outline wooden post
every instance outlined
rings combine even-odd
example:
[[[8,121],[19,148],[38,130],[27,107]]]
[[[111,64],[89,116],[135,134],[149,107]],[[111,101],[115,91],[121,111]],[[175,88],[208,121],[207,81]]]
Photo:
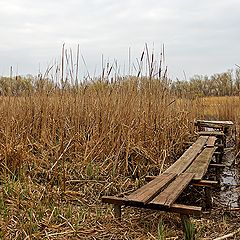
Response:
[[[216,164],[219,164],[220,162],[219,158],[220,159],[219,157],[221,153],[220,152],[216,152],[214,153]]]
[[[120,221],[121,217],[121,205],[117,205],[115,204],[113,205],[114,209],[114,214],[115,218],[119,219]]]
[[[211,209],[212,207],[212,199],[211,192],[211,188],[209,188],[205,187],[204,189],[205,195],[205,199],[206,207],[207,209]]]
[[[219,159],[219,163],[223,163],[222,162],[224,151],[224,145],[220,145],[219,148],[220,154]]]
[[[221,157],[222,153],[220,152],[215,152],[214,154],[216,162],[216,165],[221,164],[222,160],[221,162],[222,159],[222,155]],[[216,178],[214,179],[217,179],[219,177],[220,171],[219,167],[215,167],[215,174],[216,172],[215,176]],[[210,163],[209,167],[211,165]]]
[[[191,222],[189,215],[184,214],[180,214],[180,216],[183,228],[184,235],[184,239],[195,240],[195,227]]]
[[[226,134],[225,136],[224,134],[223,139],[224,148],[226,148]]]

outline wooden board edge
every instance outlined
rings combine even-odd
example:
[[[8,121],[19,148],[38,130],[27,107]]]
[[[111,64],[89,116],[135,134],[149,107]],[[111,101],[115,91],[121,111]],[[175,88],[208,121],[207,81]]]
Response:
[[[226,165],[218,163],[210,163],[209,166],[209,168],[225,168],[226,166]]]
[[[203,136],[212,136],[221,137],[226,135],[222,132],[212,131],[201,131],[196,133],[198,134],[196,135]]]
[[[175,203],[170,206],[172,207],[165,207],[161,205],[155,204],[146,204],[146,205],[136,202],[129,202],[126,198],[122,198],[113,196],[103,196],[102,198],[102,202],[105,203],[117,205],[121,205],[149,209],[162,211],[169,212],[184,214],[196,215],[197,216],[201,215],[202,211],[202,207],[187,205],[181,204],[177,204]]]
[[[201,180],[193,179],[192,183],[190,184],[194,186],[205,187],[212,187],[212,188],[217,186],[218,184],[219,186],[219,182],[218,181],[208,180]]]
[[[190,185],[197,186],[207,187],[214,186],[218,185],[220,183],[217,181],[209,180],[195,179],[193,178],[191,183],[190,184]],[[156,177],[154,176],[147,176],[145,177],[146,181],[150,181]]]
[[[154,191],[152,195],[147,198],[143,201],[139,200],[139,201],[135,198],[133,196],[134,193],[140,192],[141,188],[138,189],[133,192],[133,193],[126,197],[126,198],[128,201],[137,202],[141,203],[146,204],[156,197],[162,190],[163,189],[167,187],[170,183],[176,179],[177,175],[176,173],[164,173],[158,176],[151,180],[156,180],[161,178],[161,177],[165,175],[168,181],[161,187],[155,191]],[[145,186],[144,184],[143,187],[146,187],[147,184],[149,184],[148,182]]]
[[[163,205],[161,206],[171,207],[177,199],[185,189],[190,183],[192,180],[195,174],[193,173],[181,173],[168,187],[151,201],[151,203],[156,204]],[[178,187],[181,186],[180,188]]]

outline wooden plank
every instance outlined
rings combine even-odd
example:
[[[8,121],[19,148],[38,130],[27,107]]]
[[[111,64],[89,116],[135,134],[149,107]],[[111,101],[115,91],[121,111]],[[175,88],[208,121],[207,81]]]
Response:
[[[214,147],[217,139],[215,136],[210,136],[207,141],[206,146],[207,147]]]
[[[215,168],[225,168],[226,166],[226,165],[218,163],[213,163],[208,165],[210,166],[208,167]]]
[[[130,201],[135,201],[142,202],[145,204],[150,201],[156,196],[157,196],[164,187],[174,179],[178,175],[175,173],[163,173],[162,175],[158,176],[152,181],[143,186],[128,196],[127,199]]]
[[[213,187],[219,184],[219,183],[218,181],[208,180],[193,180],[191,183],[191,185],[205,187]]]
[[[208,124],[211,125],[216,125],[227,126],[225,125],[231,126],[235,124],[231,121],[216,121],[200,120],[196,120],[196,124],[205,125],[203,124],[208,125]]]
[[[170,207],[188,185],[190,183],[194,176],[194,173],[183,173],[177,177],[171,184],[156,197],[150,202],[153,204],[163,205],[169,207]]]
[[[219,183],[218,181],[208,180],[195,180],[193,179],[190,184],[194,186],[211,186],[218,185]],[[157,177],[155,176],[146,176],[145,179],[147,181],[151,181]],[[211,164],[208,166],[211,167]]]
[[[196,157],[201,151],[206,143],[208,138],[208,136],[200,136],[194,144],[188,148],[178,160],[163,173],[177,173],[178,175],[185,171],[193,161]]]
[[[161,205],[155,204],[150,203],[145,205],[143,203],[128,201],[128,199],[127,198],[123,198],[112,196],[103,196],[102,198],[102,202],[105,203],[117,205],[122,205],[136,207],[148,209],[160,210],[161,211],[172,212],[185,214],[189,214],[200,215],[202,210],[202,208],[197,206],[192,206],[181,204],[172,204],[170,208]]]
[[[199,136],[224,136],[225,134],[223,132],[215,131],[201,131],[197,133]]]
[[[215,150],[216,150],[216,147],[208,147],[210,148],[205,148],[194,161],[185,172],[188,173],[195,173],[193,180],[201,180],[206,173],[211,160]]]

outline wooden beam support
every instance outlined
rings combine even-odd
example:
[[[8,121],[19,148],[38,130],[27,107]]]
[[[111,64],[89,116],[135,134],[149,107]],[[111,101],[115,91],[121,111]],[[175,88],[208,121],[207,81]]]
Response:
[[[222,153],[220,152],[214,152],[213,155],[222,155]]]
[[[113,205],[114,209],[114,214],[115,218],[121,220],[121,205],[117,205],[115,204]]]
[[[219,184],[219,182],[218,181],[206,180],[192,180],[190,184],[194,186],[210,187],[213,187]],[[153,176],[146,176],[145,179],[147,181],[151,181],[157,177]]]
[[[215,163],[211,163],[209,166],[209,167],[214,168],[225,168],[225,165],[224,164],[220,164],[219,162],[219,164]]]
[[[195,120],[194,124],[197,126],[200,125],[200,126],[209,127],[218,128],[225,127],[229,127],[234,126],[234,123],[231,121],[212,121],[208,120],[210,121],[206,120]]]
[[[200,180],[198,181],[192,181],[191,185],[192,184],[194,186],[209,187],[214,187],[220,183],[218,181],[206,180]]]
[[[219,148],[224,148],[224,145],[220,143],[218,143],[215,145]]]
[[[134,207],[149,209],[158,210],[162,211],[171,212],[194,215],[201,215],[202,209],[201,207],[196,206],[192,206],[181,204],[172,204],[170,208],[168,207],[166,207],[156,204],[149,203],[144,205],[143,203],[135,202],[130,202],[126,197],[122,198],[113,196],[103,196],[102,198],[102,202],[105,203],[122,206],[122,205]]]
[[[222,137],[226,135],[222,132],[216,131],[203,131],[196,133],[200,136],[213,136]]]
[[[211,197],[212,193],[211,195],[212,192],[210,188],[206,188],[204,189],[205,193],[205,199],[206,207],[207,209],[211,209],[212,207],[212,195]]]

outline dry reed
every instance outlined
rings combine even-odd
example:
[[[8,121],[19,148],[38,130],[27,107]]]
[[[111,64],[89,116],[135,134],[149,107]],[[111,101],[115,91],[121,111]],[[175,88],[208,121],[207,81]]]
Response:
[[[147,49],[149,65],[150,78],[141,77],[142,57],[139,63],[139,72],[138,77],[127,77],[110,83],[104,80],[106,74],[112,71],[110,66],[102,76],[101,81],[91,81],[69,89],[64,79],[63,69],[61,74],[62,88],[52,89],[45,88],[44,80],[36,92],[32,91],[20,96],[1,96],[0,101],[0,164],[1,168],[0,203],[0,237],[4,239],[157,239],[157,228],[160,216],[165,223],[166,239],[181,239],[182,234],[179,228],[179,218],[149,210],[142,210],[126,209],[124,219],[121,224],[112,218],[112,208],[101,204],[101,196],[108,194],[123,194],[133,190],[142,184],[144,176],[158,174],[160,170],[164,170],[183,152],[185,142],[190,141],[194,133],[193,122],[195,118],[204,118],[224,120],[233,120],[239,127],[240,99],[236,97],[189,99],[178,98],[171,92],[165,77],[161,79],[154,79],[154,62]],[[217,235],[213,230],[214,219],[205,223],[206,219],[199,220],[195,220],[199,237],[206,237],[206,231],[212,232],[212,237]],[[224,232],[230,230],[234,227],[226,217],[222,230],[218,226],[215,231]],[[74,75],[72,70],[72,80],[79,81]],[[158,73],[161,78],[162,71],[161,66]]]

